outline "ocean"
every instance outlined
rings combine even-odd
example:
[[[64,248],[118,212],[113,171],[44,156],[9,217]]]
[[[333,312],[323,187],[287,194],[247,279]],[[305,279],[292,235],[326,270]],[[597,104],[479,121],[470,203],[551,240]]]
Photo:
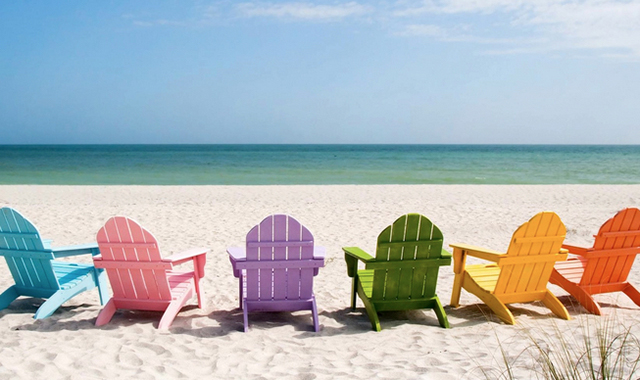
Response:
[[[578,145],[0,145],[0,184],[111,185],[280,185],[325,184],[640,184],[640,146]]]

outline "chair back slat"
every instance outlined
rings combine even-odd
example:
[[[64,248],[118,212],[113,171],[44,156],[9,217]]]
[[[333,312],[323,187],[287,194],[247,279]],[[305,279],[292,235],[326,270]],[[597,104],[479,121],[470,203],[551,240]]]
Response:
[[[566,234],[566,228],[557,214],[550,212],[541,212],[519,227],[514,233],[507,251],[507,260],[503,260],[494,293],[498,295],[520,293],[533,293],[545,290],[555,264],[561,257],[559,253]],[[533,260],[527,258],[531,256],[539,256]]]
[[[435,293],[439,269],[439,265],[431,265],[428,260],[439,261],[442,256],[443,236],[440,230],[427,218],[418,214],[407,214],[402,216],[378,235],[375,259],[375,264],[368,265],[366,269],[374,269],[374,274],[371,300],[407,300],[433,297]],[[400,261],[403,265],[396,265]],[[384,266],[385,261],[388,265]]]
[[[52,266],[53,254],[50,249],[46,249],[36,227],[27,219],[18,212],[8,207],[2,207],[0,211],[0,255],[4,256],[9,269],[17,286],[25,288],[34,288],[52,290],[59,290],[60,286]]]
[[[302,226],[297,220],[287,215],[278,214],[269,216],[249,231],[246,238],[246,263],[260,261],[259,268],[251,269],[246,269],[246,296],[248,301],[268,301],[310,299],[313,293],[313,276],[316,265],[301,264],[313,260],[313,237],[306,227]],[[282,266],[283,260],[301,263],[287,267]],[[267,264],[273,262],[272,267]]]
[[[121,216],[117,216],[109,219],[97,234],[97,240],[106,271],[112,287],[115,298],[131,300],[171,300],[171,294],[167,278],[167,265],[162,260],[156,239],[151,233],[143,228],[134,220]],[[147,265],[137,265],[143,262]],[[125,264],[131,262],[130,267]]]
[[[609,254],[588,259],[579,285],[595,285],[626,282],[632,266],[637,255],[629,254],[629,249],[635,249],[640,254],[640,210],[636,208],[628,208],[620,211],[602,225],[595,239],[591,252],[609,251]]]

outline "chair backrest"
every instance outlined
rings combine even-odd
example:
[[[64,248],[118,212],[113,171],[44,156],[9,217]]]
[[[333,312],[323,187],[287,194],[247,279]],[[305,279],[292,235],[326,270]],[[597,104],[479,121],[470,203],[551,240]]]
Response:
[[[407,214],[398,218],[395,222],[380,233],[377,242],[375,262],[367,263],[366,269],[374,269],[373,290],[371,300],[415,300],[423,298],[430,298],[435,295],[439,266],[445,265],[441,260],[443,241],[443,236],[439,228],[427,218],[419,214]]]
[[[163,262],[159,250],[158,244],[153,235],[133,220],[122,216],[117,216],[109,219],[97,234],[97,241],[102,258],[100,262],[96,262],[96,267],[105,267],[115,298],[134,300],[172,300],[166,271],[172,267],[170,263]]]
[[[61,289],[52,267],[53,254],[50,249],[46,249],[36,227],[18,212],[8,207],[2,207],[0,211],[0,255],[5,257],[7,264],[17,286],[24,288],[34,288],[56,290]]]
[[[311,298],[313,294],[313,285],[314,267],[308,265],[313,261],[314,243],[313,237],[309,230],[292,217],[287,215],[277,214],[266,217],[260,224],[253,227],[246,236],[246,262],[257,262],[254,269],[246,269],[246,296],[248,301],[288,300],[302,300]]]
[[[565,226],[557,214],[550,212],[541,212],[519,227],[514,233],[507,251],[507,257],[501,259],[499,264],[501,269],[494,292],[496,294],[533,293],[545,290],[566,234]]]
[[[627,208],[619,212],[603,224],[595,238],[594,244],[588,255],[588,260],[580,284],[585,285],[593,285],[624,282],[626,281],[636,256],[640,251],[640,210],[636,208]]]

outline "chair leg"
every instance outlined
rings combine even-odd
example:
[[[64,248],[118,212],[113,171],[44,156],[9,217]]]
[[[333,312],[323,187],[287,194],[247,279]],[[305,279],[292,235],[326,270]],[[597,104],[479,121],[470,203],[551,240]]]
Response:
[[[111,298],[99,313],[94,326],[102,326],[106,324],[111,320],[117,309],[115,305],[115,301]]]
[[[314,295],[312,302],[312,314],[314,326],[314,330],[315,332],[319,332],[320,328],[319,323],[317,309],[315,297]]]
[[[485,300],[483,300],[500,319],[504,322],[511,325],[515,325],[515,319],[510,311],[505,304],[501,302],[498,298],[492,295],[488,295],[490,296]]]
[[[512,314],[503,302],[499,300],[496,296],[488,292],[475,283],[469,276],[465,276],[463,284],[464,289],[475,295],[483,301],[502,321],[513,326],[515,323],[515,319]]]
[[[72,296],[67,291],[63,291],[59,290],[46,300],[38,309],[35,314],[33,318],[36,319],[42,319],[46,318],[50,316],[66,301]]]
[[[374,305],[366,296],[362,287],[360,283],[358,283],[358,289],[357,287],[358,294],[363,302],[368,316],[370,320],[373,330],[378,332],[381,331],[381,328],[378,315]]]
[[[463,272],[459,274],[455,274],[454,279],[454,283],[453,285],[451,298],[450,305],[455,308],[459,307],[460,293],[461,295],[462,281],[464,277],[465,273],[463,270]]]
[[[444,328],[450,328],[450,327],[447,316],[441,303],[438,297],[436,296],[434,297],[435,303],[434,308],[433,308],[437,316],[440,326]]]
[[[4,291],[0,296],[0,310],[2,310],[8,307],[10,303],[14,301],[15,299],[19,297],[19,295],[16,289],[16,288],[15,284]]]
[[[243,312],[244,322],[244,331],[245,333],[248,332],[249,328],[248,314],[248,310],[246,302],[246,299],[241,299]]]
[[[570,316],[568,312],[564,306],[558,299],[554,294],[547,290],[547,291],[542,301],[555,315],[566,320],[571,320]]]
[[[623,291],[636,305],[640,306],[640,292],[632,285],[628,283],[627,284]]]
[[[244,277],[242,274],[239,278],[239,307],[242,311],[243,307],[243,285]]]
[[[351,304],[351,309],[352,311],[356,309],[357,288],[357,286],[358,276],[357,275],[353,277],[352,284]]]
[[[96,269],[97,283],[99,294],[100,300],[100,304],[103,305],[109,300],[108,281],[106,272],[102,269]]]
[[[43,319],[50,316],[64,303],[76,295],[80,293],[95,287],[95,281],[90,274],[81,279],[83,280],[72,288],[64,290],[59,290],[56,292],[44,302],[36,312],[33,319]]]
[[[167,308],[164,313],[159,323],[158,328],[160,330],[167,330],[171,325],[178,313],[183,307],[186,303],[193,295],[193,290],[191,289],[179,298],[172,301]]]
[[[200,280],[201,279],[196,276],[195,275],[194,282],[195,290],[197,298],[198,304],[198,306],[201,310],[203,307],[203,296],[204,298],[203,292],[200,286]]]
[[[590,313],[597,315],[602,315],[601,309],[598,303],[593,298],[593,296],[575,283],[568,280],[557,271],[554,269],[550,278],[550,282],[561,287],[570,294]]]

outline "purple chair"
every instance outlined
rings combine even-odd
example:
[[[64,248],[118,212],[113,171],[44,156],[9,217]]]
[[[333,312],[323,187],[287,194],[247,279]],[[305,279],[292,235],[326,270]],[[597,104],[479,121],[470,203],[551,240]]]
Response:
[[[227,249],[235,277],[239,277],[239,293],[240,307],[244,313],[244,332],[248,331],[248,313],[256,311],[285,311],[312,310],[315,332],[319,331],[319,325],[315,297],[313,293],[313,277],[318,274],[319,268],[324,266],[324,248],[314,246],[313,237],[309,230],[291,216],[278,214],[269,216],[250,230],[246,237],[246,248],[232,247]]]

